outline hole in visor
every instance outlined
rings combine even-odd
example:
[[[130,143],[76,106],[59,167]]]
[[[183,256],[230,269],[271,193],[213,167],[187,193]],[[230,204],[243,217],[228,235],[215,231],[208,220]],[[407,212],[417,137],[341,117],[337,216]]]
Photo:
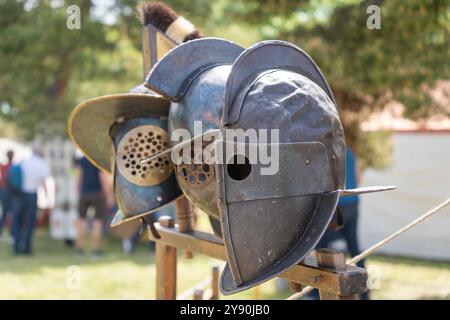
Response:
[[[230,178],[231,178],[238,181],[243,180],[249,176],[251,172],[252,168],[248,158],[242,155],[236,155],[235,154],[227,165],[227,172]]]

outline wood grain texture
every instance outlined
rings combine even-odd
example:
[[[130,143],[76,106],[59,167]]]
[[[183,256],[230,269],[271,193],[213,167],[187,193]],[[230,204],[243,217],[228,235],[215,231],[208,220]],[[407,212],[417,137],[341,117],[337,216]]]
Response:
[[[161,300],[176,300],[176,289],[177,267],[177,248],[163,243],[164,242],[156,242],[156,268],[157,272],[156,279],[156,299]],[[159,225],[164,225],[164,227],[169,229],[174,227],[174,219],[166,216],[164,216],[159,219]]]

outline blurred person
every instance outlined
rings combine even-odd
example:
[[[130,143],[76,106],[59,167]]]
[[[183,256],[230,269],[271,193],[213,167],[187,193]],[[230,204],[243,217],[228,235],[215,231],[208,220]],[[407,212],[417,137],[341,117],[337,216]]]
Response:
[[[11,195],[7,181],[8,172],[12,165],[14,156],[14,152],[12,150],[8,150],[6,154],[7,160],[7,164],[0,164],[0,205],[2,208],[2,213],[0,217],[0,238],[1,240],[2,231],[7,221],[7,217],[11,212],[12,206]]]
[[[47,199],[49,195],[46,179],[50,177],[50,169],[43,157],[42,149],[38,146],[34,146],[30,157],[24,160],[18,164],[10,168],[9,175],[9,181],[16,181],[14,190],[12,191],[13,213],[13,221],[11,229],[14,240],[13,250],[15,254],[19,254],[32,255],[32,246],[33,234],[36,221],[37,211],[37,192],[39,187],[42,187]]]
[[[107,212],[107,207],[111,204],[110,189],[110,184],[107,177],[100,172],[86,157],[82,157],[77,164],[77,178],[79,194],[79,217],[77,221],[77,232],[76,245],[77,255],[83,256],[85,251],[85,237],[88,224],[87,217],[89,209],[94,209],[94,216],[92,228],[92,258],[100,258],[102,253],[101,249],[103,228],[103,220]]]

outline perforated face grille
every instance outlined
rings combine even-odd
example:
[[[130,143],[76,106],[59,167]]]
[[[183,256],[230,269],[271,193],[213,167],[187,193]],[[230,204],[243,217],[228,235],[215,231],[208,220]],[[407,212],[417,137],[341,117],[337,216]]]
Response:
[[[168,133],[162,128],[150,125],[143,125],[135,128],[126,133],[123,137],[118,146],[117,159],[117,163],[118,169],[122,176],[130,182],[142,186],[151,186],[162,182],[168,178],[173,171],[173,165],[170,159],[170,154],[163,155],[147,163],[141,163],[141,160],[145,159],[155,154],[162,152],[170,147],[170,142]]]
[[[209,183],[213,179],[214,175],[211,166],[207,164],[182,164],[176,167],[179,175],[182,179],[188,183],[193,186],[200,186]]]
[[[204,163],[194,164],[194,158],[199,158],[203,150],[196,151],[195,152],[193,146],[191,150],[191,155],[190,164],[182,163],[176,167],[178,176],[188,184],[193,187],[200,187],[210,183],[214,178],[214,173],[213,168],[209,165]]]

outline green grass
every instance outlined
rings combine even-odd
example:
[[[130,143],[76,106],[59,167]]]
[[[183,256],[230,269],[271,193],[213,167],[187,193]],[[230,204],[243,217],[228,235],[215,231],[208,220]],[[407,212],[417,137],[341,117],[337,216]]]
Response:
[[[62,242],[50,239],[46,230],[38,230],[35,239],[35,255],[31,257],[13,256],[9,247],[3,240],[0,244],[0,299],[155,299],[155,256],[144,244],[140,244],[135,254],[130,256],[122,252],[119,240],[109,238],[105,240],[105,255],[99,260],[93,260],[88,256],[82,259],[75,256],[72,248],[65,247]],[[380,280],[380,289],[372,290],[372,297],[376,299],[409,299],[450,298],[450,264],[415,260],[380,257],[373,257],[368,262],[369,269],[375,270]],[[224,266],[222,262],[199,255],[195,255],[194,259],[187,260],[179,254],[177,293],[190,289],[210,274],[212,265]],[[259,294],[254,289],[226,298],[243,299],[253,299],[259,295],[262,299],[283,299],[290,295],[288,289],[278,290],[273,280],[261,286]],[[70,274],[70,265],[79,267],[81,278],[80,289],[69,289],[67,284]]]
[[[380,290],[372,290],[372,299],[450,299],[450,263],[401,258],[374,256],[368,262],[368,269],[376,268],[381,279]]]

